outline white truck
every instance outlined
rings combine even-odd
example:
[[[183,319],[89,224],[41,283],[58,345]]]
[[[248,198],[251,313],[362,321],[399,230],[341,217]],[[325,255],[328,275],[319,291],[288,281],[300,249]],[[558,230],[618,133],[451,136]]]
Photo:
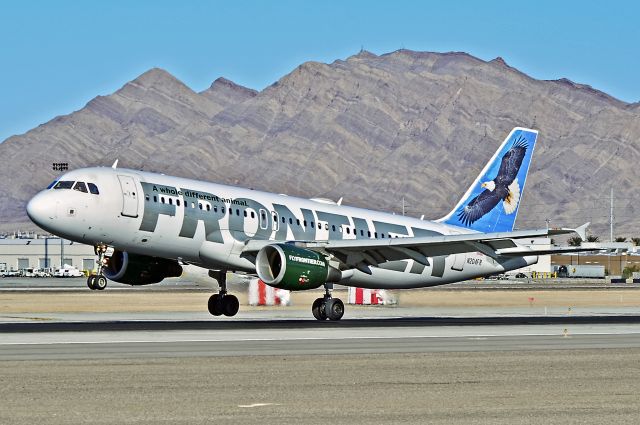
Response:
[[[68,265],[65,264],[62,268],[59,269],[54,272],[54,277],[60,277],[58,278],[67,277],[84,277],[84,276],[83,272],[72,266]]]

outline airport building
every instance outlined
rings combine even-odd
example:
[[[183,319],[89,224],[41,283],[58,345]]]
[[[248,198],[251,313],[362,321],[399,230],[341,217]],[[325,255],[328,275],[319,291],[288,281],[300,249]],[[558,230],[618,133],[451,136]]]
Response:
[[[54,237],[41,237],[37,238],[0,238],[0,270],[22,270],[32,268],[48,269],[47,268],[57,269],[64,265],[70,265],[82,270],[96,270],[96,257],[92,246],[82,244]]]

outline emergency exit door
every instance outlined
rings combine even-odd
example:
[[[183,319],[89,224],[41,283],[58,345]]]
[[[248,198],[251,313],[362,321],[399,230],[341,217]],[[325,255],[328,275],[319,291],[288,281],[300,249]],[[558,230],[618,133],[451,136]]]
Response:
[[[137,189],[134,178],[130,176],[118,175],[123,197],[122,214],[124,216],[131,217],[135,218],[138,217],[138,196]]]

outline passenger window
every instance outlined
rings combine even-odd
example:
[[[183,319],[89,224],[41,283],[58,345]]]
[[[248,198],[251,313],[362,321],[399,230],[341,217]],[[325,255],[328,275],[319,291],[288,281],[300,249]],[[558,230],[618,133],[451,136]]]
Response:
[[[92,183],[88,183],[89,192],[92,194],[99,195],[99,191],[96,185]]]
[[[157,196],[154,196],[153,199],[153,201],[157,203]]]
[[[289,218],[289,223],[292,224],[293,224],[293,219],[291,218]]]
[[[74,182],[72,181],[58,181],[58,182],[54,187],[54,189],[71,189],[73,186]]]
[[[296,223],[299,227],[300,225],[300,220],[298,219],[296,219]]]
[[[283,215],[282,220],[283,225],[285,222],[285,218]]]
[[[149,195],[145,195],[145,200],[147,201],[151,200],[150,199]]]
[[[376,231],[374,234],[375,238],[378,238],[378,235]]]
[[[244,212],[244,217],[247,217],[248,215],[246,210],[242,211]]]
[[[368,236],[370,239],[371,235],[371,231],[366,232],[368,233]]]
[[[381,238],[385,238],[385,236],[383,232],[381,235]]]
[[[221,208],[221,213],[224,214],[225,214],[225,208],[223,205]]]
[[[360,233],[361,234],[359,235],[364,236],[364,232],[361,228]]]
[[[179,208],[181,205],[180,200],[176,200],[176,204]]]
[[[208,203],[206,206],[206,210],[209,211],[211,210],[211,207]]]
[[[350,228],[347,227],[346,229],[346,233],[349,234],[350,234]]]
[[[325,223],[325,230],[329,230],[329,226],[328,223]]]
[[[236,209],[236,215],[239,216],[240,216],[240,210],[238,209]]]
[[[216,212],[218,212],[218,207],[216,206],[214,206],[214,212],[218,213]]]
[[[321,223],[318,223],[317,226],[318,230],[321,230],[322,226]]]
[[[169,198],[168,200],[170,205],[173,205],[173,201],[172,198]]]
[[[161,203],[164,204],[165,202],[165,198],[163,197],[159,198],[161,199]]]
[[[335,232],[336,230],[335,225],[332,225],[332,231]]]
[[[203,208],[201,203],[198,203],[198,207],[201,211]]]
[[[309,225],[310,228],[314,228],[314,223],[312,220],[310,223],[310,227]],[[305,224],[306,226],[306,223]]]

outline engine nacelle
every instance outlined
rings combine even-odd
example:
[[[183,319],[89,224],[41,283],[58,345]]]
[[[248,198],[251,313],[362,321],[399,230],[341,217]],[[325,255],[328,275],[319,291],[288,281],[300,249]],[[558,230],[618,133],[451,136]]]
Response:
[[[157,283],[168,277],[179,277],[182,273],[182,268],[177,261],[162,258],[139,255],[115,250],[103,270],[104,275],[110,280],[131,285],[144,285]]]
[[[258,253],[256,261],[256,268],[259,278],[267,285],[281,289],[292,290],[301,290],[314,289],[328,282],[338,282],[341,277],[341,272],[330,266],[322,254],[311,250],[300,248],[286,244],[274,244],[263,247]]]

